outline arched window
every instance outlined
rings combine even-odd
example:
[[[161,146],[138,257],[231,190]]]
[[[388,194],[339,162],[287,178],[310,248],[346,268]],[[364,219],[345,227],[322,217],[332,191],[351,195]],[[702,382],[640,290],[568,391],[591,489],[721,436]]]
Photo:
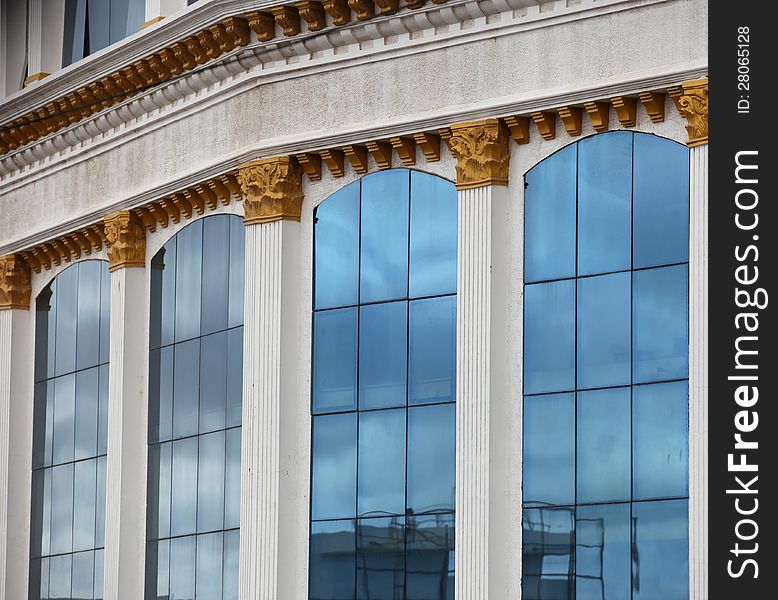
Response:
[[[105,467],[107,448],[107,432],[110,280],[107,261],[87,260],[66,268],[37,296],[36,304],[35,388],[33,432],[30,598],[34,600],[53,598],[102,598],[105,513]]]
[[[145,20],[145,0],[66,0],[64,15],[65,19],[64,28],[63,66],[69,65],[138,31]]]
[[[313,430],[309,597],[313,600],[385,598],[441,600],[453,597],[455,478],[455,395],[457,196],[452,182],[420,172],[398,169],[372,174],[341,189],[321,204],[315,211],[315,279],[312,407]]]
[[[215,215],[198,220],[185,227],[156,254],[151,263],[151,299],[149,397],[149,454],[146,576],[146,599],[189,598],[237,599],[238,577],[242,395],[244,232],[242,218],[232,215]]]
[[[650,599],[677,600],[688,598],[688,322],[689,162],[687,147],[649,134],[614,132],[588,137],[557,152],[526,173],[524,294],[523,599]]]

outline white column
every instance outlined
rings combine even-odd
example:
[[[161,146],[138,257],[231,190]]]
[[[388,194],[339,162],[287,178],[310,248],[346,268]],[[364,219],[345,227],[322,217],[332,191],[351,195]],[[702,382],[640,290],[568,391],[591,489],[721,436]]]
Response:
[[[457,600],[508,600],[515,586],[512,582],[520,570],[520,468],[515,459],[515,445],[520,436],[520,398],[508,395],[508,351],[511,332],[508,316],[508,200],[507,175],[509,155],[507,134],[495,119],[483,122],[452,127],[453,137],[446,141],[457,159],[458,219],[456,483],[456,577],[455,592]],[[471,141],[484,139],[484,134],[491,137],[485,148]],[[485,185],[461,189],[474,181]],[[470,154],[475,149],[483,150],[481,155]]]
[[[708,372],[708,174],[708,144],[690,148],[690,237],[689,292],[689,325],[690,347],[689,382],[689,529],[690,597],[694,600],[708,599],[707,559],[708,527],[707,511],[708,503],[707,473],[708,469]]]
[[[167,17],[178,11],[187,7],[187,0],[146,0],[145,7],[145,21],[144,25],[151,25],[162,18]]]
[[[13,600],[26,597],[29,572],[29,555],[32,453],[33,375],[33,351],[34,321],[30,308],[29,271],[21,258],[13,257],[0,257],[0,600]],[[20,270],[11,278],[7,265],[10,259]],[[15,291],[9,294],[8,283],[13,283]]]
[[[144,270],[145,254],[144,230],[125,210],[115,216],[106,218],[106,235],[111,246],[108,250],[111,272],[108,432],[108,445],[106,471],[106,523],[105,527],[104,600],[136,600],[144,597],[144,587],[147,445],[147,396],[148,328],[146,324],[149,301],[146,275]]]
[[[42,72],[41,64],[42,30],[42,21],[43,13],[42,0],[28,0],[28,16],[27,23],[28,27],[27,38],[27,51],[28,75],[33,76]]]
[[[301,403],[298,387],[308,383],[298,381],[300,293],[299,257],[300,223],[288,213],[268,215],[263,202],[268,202],[267,188],[257,189],[257,180],[248,181],[251,174],[242,179],[245,194],[244,209],[246,216],[243,402],[241,484],[240,595],[241,600],[273,600],[297,597],[301,567],[307,559],[308,506],[307,501],[308,472],[301,467],[308,463],[300,454],[299,436],[305,435],[308,406]],[[282,172],[277,181],[264,180],[264,185],[278,186],[272,190],[292,198],[292,204],[297,203],[297,220],[302,201],[299,167],[285,159],[270,159],[252,169],[267,169]]]

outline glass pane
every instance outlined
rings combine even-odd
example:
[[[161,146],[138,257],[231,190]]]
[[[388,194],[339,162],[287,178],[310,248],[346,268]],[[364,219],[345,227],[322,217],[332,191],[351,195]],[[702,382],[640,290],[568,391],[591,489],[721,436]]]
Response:
[[[87,29],[89,40],[89,52],[93,53],[109,45],[110,43],[110,2],[95,0],[87,0],[88,6],[88,24]]]
[[[71,586],[72,554],[64,554],[66,555],[55,556],[50,558],[49,585],[49,598],[66,600],[71,598]]]
[[[238,600],[239,582],[239,530],[224,532],[224,555],[223,578],[223,600]]]
[[[97,456],[98,418],[98,367],[76,373],[75,439],[75,460]]]
[[[455,532],[453,515],[435,515],[424,517],[407,517],[406,530],[406,572],[407,600],[454,600],[454,585],[455,557],[454,552]]]
[[[613,132],[603,135],[592,136],[579,142],[578,197],[578,275],[586,275],[631,269],[631,205],[632,183],[632,132]]]
[[[239,527],[240,517],[240,475],[241,453],[241,428],[236,428],[226,432],[226,454],[225,477],[225,507],[224,528],[235,528]]]
[[[226,329],[228,320],[228,291],[230,239],[230,233],[229,229],[230,217],[226,215],[217,215],[203,219],[203,239],[202,278],[207,284],[202,287],[202,324],[201,331],[203,335]]]
[[[523,501],[525,505],[538,504],[542,505],[553,504],[562,505],[575,503],[575,393],[566,393],[541,396],[526,396],[524,400]]]
[[[77,553],[73,555],[72,570],[72,589],[71,596],[74,600],[89,599],[93,598],[94,594],[94,551]]]
[[[576,515],[576,600],[602,600],[610,598],[630,599],[630,504],[625,504],[577,507]]]
[[[41,557],[41,551],[42,528],[43,518],[44,488],[44,470],[34,470],[32,473],[31,492],[32,490],[31,517],[31,536],[30,557]]]
[[[57,276],[56,297],[56,356],[55,360],[56,370],[56,375],[60,375],[74,371],[76,366],[76,339],[77,317],[78,267],[74,265],[65,269]]]
[[[97,461],[93,459],[75,463],[74,468],[75,472],[74,497],[73,540],[73,551],[94,549],[95,545],[96,501],[96,473]]]
[[[630,388],[614,388],[578,393],[577,421],[577,503],[583,503],[626,500],[630,500]]]
[[[407,333],[408,303],[404,301],[360,307],[359,340],[359,409],[381,408],[405,405],[407,384]]]
[[[408,287],[409,183],[409,170],[397,169],[373,174],[362,178],[361,258],[360,271],[360,299],[361,303],[402,298],[407,297]]]
[[[225,458],[225,442],[224,431],[200,436],[199,443],[197,517],[198,532],[222,530],[224,522],[224,480]]]
[[[687,261],[689,246],[689,151],[685,146],[653,135],[636,134],[634,138],[634,216],[634,267],[639,268]]]
[[[83,58],[86,14],[86,0],[67,0],[65,3],[65,22],[64,33],[63,56],[62,67],[66,66]]]
[[[222,532],[203,535],[197,536],[197,562],[196,585],[196,600],[222,600],[222,567],[223,551]]]
[[[52,492],[51,497],[56,500],[51,505],[51,554],[58,554],[72,551],[73,515],[73,463],[51,468]]]
[[[174,390],[173,413],[173,434],[175,438],[196,434],[198,430],[198,398],[199,394],[198,385],[199,380],[200,340],[196,339],[184,343],[176,344],[174,351]]]
[[[56,279],[50,284],[51,295],[49,301],[50,306],[47,324],[47,330],[48,338],[47,345],[46,378],[50,378],[56,375],[55,361],[56,355],[56,344],[57,292],[57,282]]]
[[[523,515],[522,582],[522,599],[527,600],[570,600],[574,600],[574,549],[575,537],[573,509],[524,509]]]
[[[226,425],[228,427],[242,424],[242,397],[243,391],[242,387],[243,367],[243,327],[238,327],[227,332],[227,402]]]
[[[149,539],[155,539],[170,536],[171,487],[172,467],[171,461],[172,453],[172,443],[165,444],[153,445],[149,446],[149,498],[148,517],[147,522]]]
[[[98,384],[99,386],[98,391],[99,395],[98,404],[98,454],[107,454],[108,406],[109,365],[106,364],[99,368]]]
[[[524,394],[571,390],[575,387],[575,280],[563,281],[525,286],[524,303]]]
[[[633,478],[633,494],[635,499],[650,499],[668,497],[680,497],[688,495],[688,382],[682,381],[667,383],[637,386],[633,387]]]
[[[405,585],[405,517],[391,517],[375,519],[360,519],[357,528],[357,600],[391,599],[404,597]]]
[[[109,362],[110,317],[110,275],[108,261],[101,261],[101,289],[100,312],[100,355],[99,360],[101,364]]]
[[[161,299],[160,297],[161,311],[161,337],[160,341],[161,345],[167,345],[173,343],[174,339],[175,316],[176,302],[176,283],[177,245],[177,236],[167,242],[161,252],[163,265]]]
[[[41,583],[42,575],[41,571],[42,563],[41,559],[37,558],[30,561],[29,582],[29,592],[28,596],[29,600],[40,600],[43,598],[48,598],[48,581],[46,581],[46,589],[41,591]],[[46,580],[48,577],[48,573],[46,573]],[[48,562],[46,562],[46,566],[48,566]]]
[[[147,544],[146,570],[146,580],[147,600],[155,600],[169,598],[169,574],[170,544],[170,540],[163,540],[158,542],[151,542]]]
[[[77,369],[83,369],[97,365],[99,361],[99,348],[100,336],[99,332],[100,318],[100,292],[101,262],[93,260],[88,260],[78,264],[79,277],[77,334]]]
[[[179,341],[188,339],[200,335],[201,290],[201,279],[203,232],[203,220],[197,220],[184,228],[176,235],[177,241],[176,285],[175,296],[175,340]]]
[[[106,457],[102,456],[97,459],[97,476],[96,513],[95,538],[95,546],[99,548],[104,547],[105,519],[106,490],[105,486],[106,478]],[[102,584],[100,588],[102,591]]]
[[[54,383],[55,389],[54,417],[53,430],[53,460],[54,464],[73,460],[74,456],[75,418],[75,374],[65,376],[55,379]]]
[[[309,600],[351,600],[355,599],[356,536],[354,520],[311,522],[309,593]]]
[[[454,404],[439,405],[411,408],[408,413],[407,506],[407,514],[413,514],[441,511],[453,511],[455,507],[455,426],[456,408]]]
[[[409,404],[419,404],[451,401],[455,401],[456,375],[456,296],[414,301],[410,303],[409,352],[408,356],[410,385],[409,390]]]
[[[688,265],[675,266],[635,272],[633,276],[633,347],[634,351],[633,382],[637,383],[684,378],[688,376],[688,297],[687,293]]]
[[[196,536],[190,536],[170,540],[170,599],[176,599],[189,600],[195,597],[195,552]]]
[[[406,409],[392,409],[359,414],[358,509],[358,516],[375,516],[387,514],[403,514],[405,506],[406,427]]]
[[[455,293],[457,280],[457,193],[453,183],[442,178],[412,170],[411,175],[410,263],[410,284],[409,294],[411,298]]]
[[[50,347],[53,351],[54,345],[55,319],[53,322],[53,326],[50,330],[49,323],[52,311],[50,307],[51,291],[48,287],[40,292],[35,301],[35,342],[34,365],[34,381],[39,382],[51,376],[51,370],[48,363],[49,359]]]
[[[141,26],[144,21],[145,9],[145,2],[142,0],[111,0],[110,43],[114,43],[140,30]]]
[[[95,600],[103,600],[104,578],[104,550],[95,550],[94,557],[95,562],[94,567],[94,596]]]
[[[196,527],[197,475],[198,439],[195,437],[173,442],[172,455],[172,495],[171,518],[171,536],[182,535],[195,532]]]
[[[626,385],[630,384],[631,351],[630,311],[631,307],[631,273],[619,273],[610,275],[588,278],[578,279],[577,368],[577,388],[600,387]]]
[[[524,240],[525,268],[524,279],[526,283],[537,281],[574,277],[576,273],[576,177],[577,144],[571,144],[535,166],[525,175],[525,205]]]
[[[50,464],[51,460],[49,455],[47,462],[47,453],[51,453],[51,438],[47,438],[47,429],[51,429],[51,421],[47,417],[47,390],[49,386],[53,386],[53,382],[44,382],[34,383],[33,416],[33,446],[32,465],[33,469],[39,468],[43,467],[46,463]]]
[[[316,313],[314,317],[313,400],[313,412],[327,412],[341,410],[350,410],[356,408],[357,338],[357,308],[349,308]]]
[[[230,219],[230,247],[229,280],[229,305],[228,324],[230,328],[244,324],[244,288],[245,266],[244,262],[245,242],[245,230],[242,218],[233,215]]]
[[[359,238],[359,202],[360,182],[354,182],[329,197],[316,208],[314,220],[315,250],[315,309],[321,309],[358,304]]]
[[[150,355],[149,380],[149,441],[154,442],[172,439],[173,435],[173,362],[174,349],[171,345],[157,350],[151,350]]]
[[[645,600],[659,598],[663,600],[686,600],[689,596],[688,584],[689,580],[688,561],[688,500],[675,500],[633,504],[633,545],[635,549],[632,567],[633,600]]]
[[[203,337],[201,341],[200,366],[200,390],[199,429],[200,433],[218,430],[225,428],[226,410],[227,376],[227,362],[228,358],[227,341],[227,332],[225,331]]]
[[[357,432],[356,413],[322,416],[314,417],[313,424],[312,519],[329,519],[355,516],[356,507],[356,448]]]

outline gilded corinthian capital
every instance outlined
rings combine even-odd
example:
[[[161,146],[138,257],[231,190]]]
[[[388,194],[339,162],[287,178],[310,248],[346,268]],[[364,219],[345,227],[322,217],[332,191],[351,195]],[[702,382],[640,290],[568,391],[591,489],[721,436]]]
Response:
[[[492,185],[506,186],[508,182],[508,174],[510,154],[508,130],[498,119],[488,119],[484,121],[451,125],[451,135],[446,137],[446,142],[451,153],[457,160],[456,170],[457,174],[456,188],[460,190]]]
[[[673,87],[667,90],[679,113],[687,122],[686,128],[688,135],[687,145],[692,147],[708,143],[708,79],[685,82],[679,86]]]
[[[109,270],[113,271],[118,269],[130,267],[144,267],[146,250],[145,230],[140,220],[131,211],[120,211],[104,218],[104,228],[108,246]]]
[[[30,270],[28,264],[21,256],[13,254],[0,257],[0,310],[13,309],[29,309],[31,293],[30,278]]]
[[[245,225],[283,220],[300,221],[302,204],[304,196],[302,190],[302,170],[296,159],[286,156],[281,156],[254,161],[241,166],[239,170],[238,178],[244,197],[244,221]]]

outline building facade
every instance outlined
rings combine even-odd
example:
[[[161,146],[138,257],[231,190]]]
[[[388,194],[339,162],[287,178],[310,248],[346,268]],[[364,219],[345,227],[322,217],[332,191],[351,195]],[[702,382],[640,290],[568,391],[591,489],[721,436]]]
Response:
[[[303,0],[0,0],[0,600],[83,599],[492,600],[707,598],[707,3],[702,0]]]

